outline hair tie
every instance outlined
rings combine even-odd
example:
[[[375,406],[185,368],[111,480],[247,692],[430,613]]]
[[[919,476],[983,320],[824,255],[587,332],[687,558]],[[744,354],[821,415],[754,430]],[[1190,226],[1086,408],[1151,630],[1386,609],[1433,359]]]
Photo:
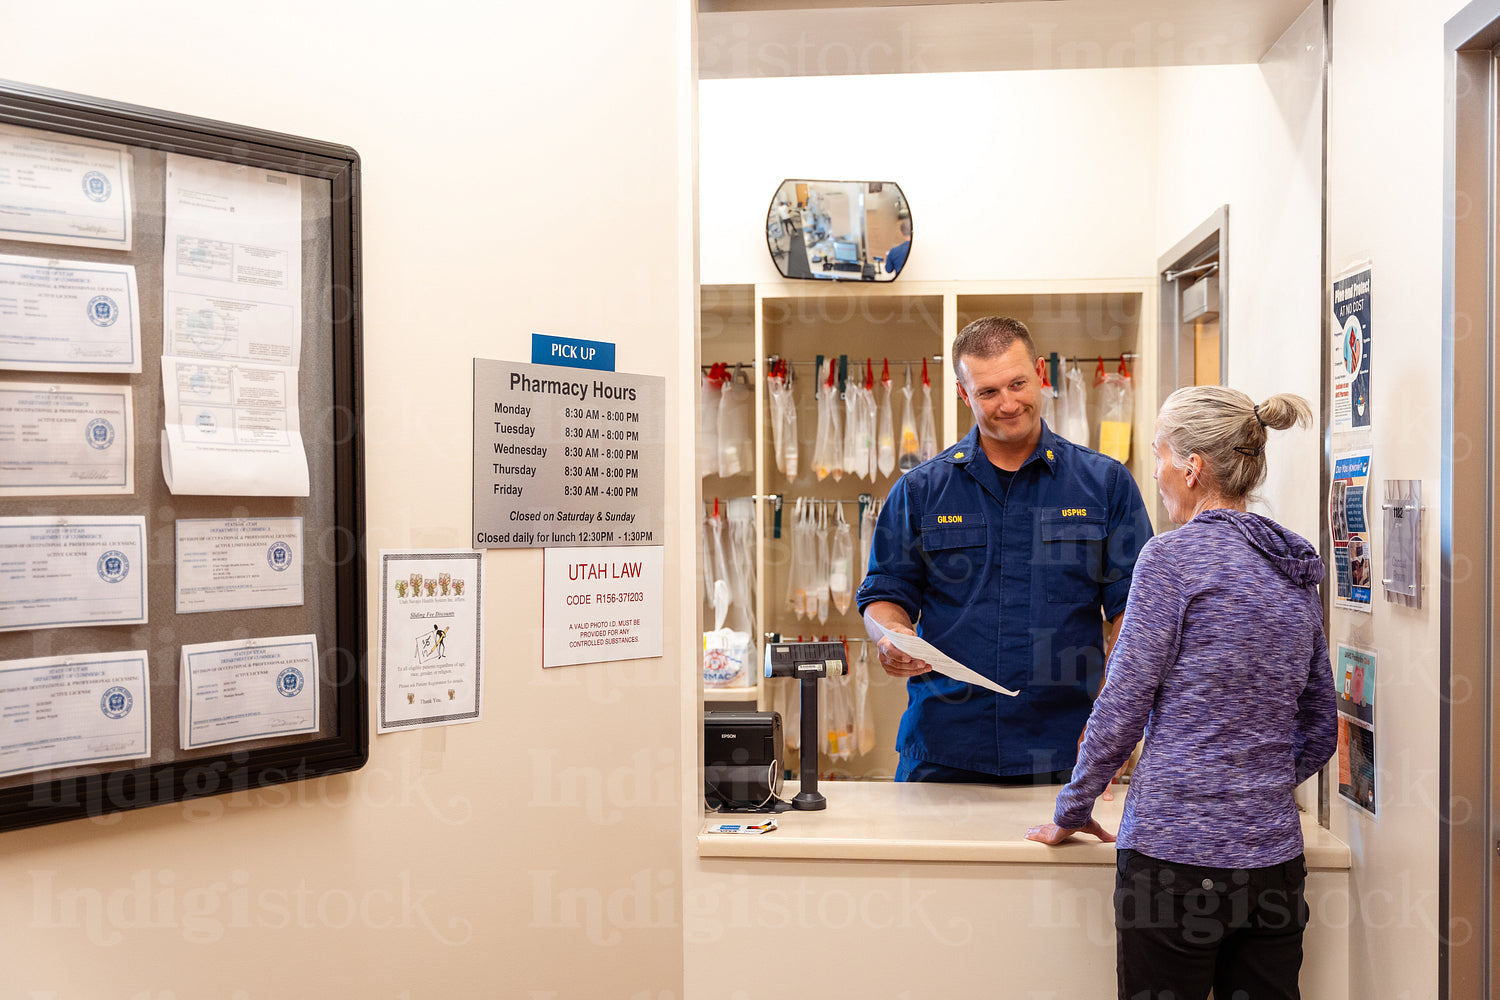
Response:
[[[1264,419],[1260,417],[1258,410],[1260,409],[1257,403],[1253,407],[1253,412],[1255,417],[1262,427],[1267,427],[1268,425]]]

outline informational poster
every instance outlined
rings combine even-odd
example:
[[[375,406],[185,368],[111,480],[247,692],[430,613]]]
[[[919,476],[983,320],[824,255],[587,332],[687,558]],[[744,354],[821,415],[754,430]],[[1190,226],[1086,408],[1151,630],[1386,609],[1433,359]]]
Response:
[[[664,547],[601,547],[548,548],[544,554],[543,599],[544,667],[548,667],[662,656],[663,646]]]
[[[1338,721],[1338,740],[1339,794],[1373,815],[1376,811],[1375,737],[1373,728],[1364,726],[1347,716],[1340,715]]]
[[[1373,566],[1372,538],[1368,516],[1368,490],[1371,460],[1370,449],[1334,455],[1334,468],[1328,511],[1333,547],[1336,607],[1368,612],[1371,608]]]
[[[482,552],[467,550],[382,550],[380,554],[378,733],[480,721],[482,713]]]
[[[475,548],[531,548],[662,544],[664,525],[664,379],[660,377],[478,359],[474,363],[474,399],[473,544]]]
[[[1334,432],[1369,428],[1371,424],[1370,380],[1371,370],[1371,266],[1366,262],[1346,271],[1336,278],[1333,285],[1332,413]]]
[[[1339,643],[1337,647],[1337,660],[1334,666],[1338,713],[1373,729],[1375,721],[1374,714],[1376,682],[1376,656],[1374,652],[1356,648]]]

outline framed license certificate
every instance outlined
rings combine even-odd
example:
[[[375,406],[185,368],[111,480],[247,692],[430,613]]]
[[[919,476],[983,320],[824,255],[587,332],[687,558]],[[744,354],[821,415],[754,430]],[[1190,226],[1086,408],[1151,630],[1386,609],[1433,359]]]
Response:
[[[0,83],[0,805],[2,831],[359,769],[368,755],[363,479],[358,153],[345,146],[21,85]]]

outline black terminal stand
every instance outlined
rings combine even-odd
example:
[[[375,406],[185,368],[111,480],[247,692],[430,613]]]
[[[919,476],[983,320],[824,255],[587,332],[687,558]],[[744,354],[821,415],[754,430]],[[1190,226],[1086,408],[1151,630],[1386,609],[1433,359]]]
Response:
[[[794,810],[813,811],[826,809],[826,799],[818,790],[818,709],[817,682],[819,678],[844,674],[848,667],[847,654],[842,642],[782,642],[776,633],[767,634],[765,676],[796,676],[800,683],[801,747],[800,790],[791,802]]]
[[[818,714],[817,681],[820,674],[813,672],[811,668],[799,668],[800,688],[801,740],[800,763],[800,790],[792,800],[793,809],[808,811],[826,809],[826,799],[818,790]]]

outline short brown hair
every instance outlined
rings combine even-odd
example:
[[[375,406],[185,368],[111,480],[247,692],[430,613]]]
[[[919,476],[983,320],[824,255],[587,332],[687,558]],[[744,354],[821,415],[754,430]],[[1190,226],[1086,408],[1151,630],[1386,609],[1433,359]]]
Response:
[[[954,368],[966,356],[981,358],[993,358],[1005,353],[1019,340],[1026,346],[1029,361],[1034,363],[1037,357],[1036,347],[1026,326],[1020,320],[1009,317],[991,316],[978,319],[965,326],[955,339],[952,353]]]

